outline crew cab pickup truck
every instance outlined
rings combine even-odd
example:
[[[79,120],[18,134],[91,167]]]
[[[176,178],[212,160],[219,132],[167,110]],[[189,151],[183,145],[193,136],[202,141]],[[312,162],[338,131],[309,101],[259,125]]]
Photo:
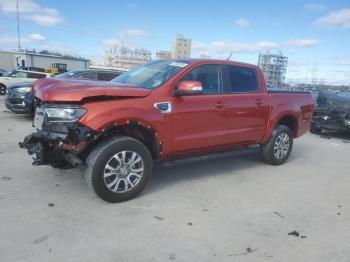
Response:
[[[80,80],[43,79],[35,89],[38,103],[34,120],[36,131],[25,138],[20,147],[28,149],[29,154],[34,155],[34,165],[50,164],[54,167],[83,166],[87,184],[103,199],[110,202],[118,202],[128,200],[140,193],[150,178],[154,161],[171,159],[197,153],[206,153],[236,147],[251,145],[260,145],[262,158],[266,162],[276,166],[286,162],[292,149],[293,139],[301,136],[309,130],[314,107],[313,97],[306,92],[267,91],[263,73],[257,66],[230,61],[212,60],[179,59],[153,61],[123,74],[110,82],[103,83]]]

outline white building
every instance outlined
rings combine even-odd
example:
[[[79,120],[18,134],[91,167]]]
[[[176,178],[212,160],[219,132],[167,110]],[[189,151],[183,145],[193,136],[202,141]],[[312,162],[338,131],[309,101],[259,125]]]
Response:
[[[190,39],[184,38],[184,36],[180,34],[179,33],[174,41],[173,40],[172,47],[172,52],[171,54],[172,58],[190,58],[191,56],[191,44],[192,40]]]
[[[67,65],[67,70],[74,70],[85,69],[89,68],[89,60],[81,58],[68,57],[62,56],[50,55],[34,53],[26,52],[2,51],[0,51],[0,68],[6,70],[10,71],[15,69],[20,66],[25,67],[30,67],[47,68],[51,67],[55,63],[61,63]]]
[[[150,51],[146,49],[142,48],[139,49],[135,48],[136,49],[128,48],[123,46],[121,47],[114,47],[111,49],[104,52],[103,58],[103,62],[104,66],[119,68],[126,69],[130,69],[139,65],[143,64],[152,60],[152,55]]]

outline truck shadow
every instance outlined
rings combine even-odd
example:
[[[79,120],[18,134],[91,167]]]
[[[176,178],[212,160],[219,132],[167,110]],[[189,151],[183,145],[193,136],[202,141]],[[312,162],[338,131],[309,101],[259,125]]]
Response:
[[[242,175],[241,171],[261,165],[267,165],[260,160],[259,148],[247,148],[243,149],[223,152],[197,157],[193,157],[185,159],[177,160],[170,162],[158,163],[156,164],[152,180],[148,187],[146,194],[161,190],[167,187],[176,185],[176,183],[187,182],[194,180],[202,181],[209,177],[216,176],[221,176]]]

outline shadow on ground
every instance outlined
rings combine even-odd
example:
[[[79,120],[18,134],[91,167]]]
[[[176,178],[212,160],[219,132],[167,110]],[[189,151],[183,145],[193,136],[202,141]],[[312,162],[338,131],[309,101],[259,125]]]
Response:
[[[260,158],[259,149],[257,148],[247,148],[244,149],[212,154],[208,155],[177,160],[169,162],[159,163],[156,164],[151,184],[148,187],[148,192],[153,192],[169,186],[173,186],[184,181],[199,180],[203,180],[209,177],[216,176],[241,175],[241,171],[256,167],[258,165],[264,165]]]

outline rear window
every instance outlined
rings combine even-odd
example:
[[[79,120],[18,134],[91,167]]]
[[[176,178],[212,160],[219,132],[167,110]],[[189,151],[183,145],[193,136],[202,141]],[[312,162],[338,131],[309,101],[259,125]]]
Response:
[[[224,86],[224,93],[244,93],[253,92],[257,90],[258,90],[258,82],[257,78],[256,71],[255,69],[238,66],[228,65],[225,66],[225,75],[227,79],[226,80]]]

